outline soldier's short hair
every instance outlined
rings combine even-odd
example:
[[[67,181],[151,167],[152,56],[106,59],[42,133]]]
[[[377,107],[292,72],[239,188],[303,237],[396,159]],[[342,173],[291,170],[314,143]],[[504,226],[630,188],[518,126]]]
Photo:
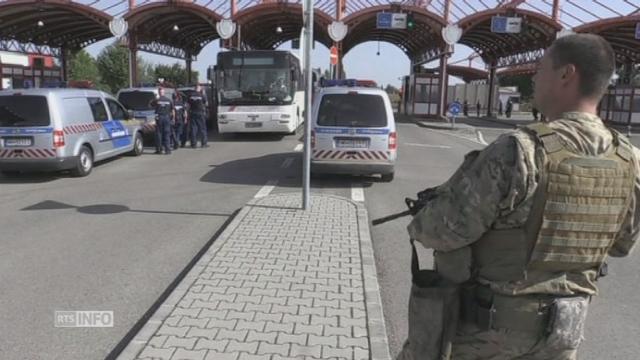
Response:
[[[610,44],[603,38],[597,35],[591,34],[572,34],[558,39],[553,42],[552,46],[548,49],[554,68],[558,68],[572,63],[576,68],[580,76],[580,90],[582,96],[589,97],[601,97],[607,88],[615,70],[615,54]]]

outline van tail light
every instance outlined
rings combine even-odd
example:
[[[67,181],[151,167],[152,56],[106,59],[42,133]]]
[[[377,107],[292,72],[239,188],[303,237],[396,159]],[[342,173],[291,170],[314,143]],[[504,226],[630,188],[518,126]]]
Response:
[[[316,145],[316,137],[315,132],[313,129],[311,132],[311,138],[310,140],[312,150]]]
[[[53,144],[54,148],[58,148],[66,146],[65,145],[65,143],[64,132],[60,130],[54,130],[53,133]]]
[[[397,133],[395,132],[391,132],[389,135],[389,139],[388,144],[389,150],[396,150],[397,148]]]

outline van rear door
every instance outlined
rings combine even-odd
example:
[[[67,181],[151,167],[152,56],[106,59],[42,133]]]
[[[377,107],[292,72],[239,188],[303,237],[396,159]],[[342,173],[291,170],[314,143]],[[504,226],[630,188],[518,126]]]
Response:
[[[51,124],[51,119],[47,97],[43,95],[23,95],[19,92],[0,96],[0,158],[10,158],[33,159],[52,158],[56,156],[56,150],[54,146],[54,130]]]

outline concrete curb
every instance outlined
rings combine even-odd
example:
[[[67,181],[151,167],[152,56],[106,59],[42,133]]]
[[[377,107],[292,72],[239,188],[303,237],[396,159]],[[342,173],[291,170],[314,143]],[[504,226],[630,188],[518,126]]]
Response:
[[[249,212],[251,207],[244,206],[237,215],[218,238],[213,242],[206,252],[184,278],[176,288],[172,291],[170,295],[156,311],[142,328],[133,338],[121,353],[118,355],[117,360],[134,360],[144,348],[159,328],[162,323],[170,314],[208,264],[212,259],[212,250],[214,255],[219,250],[238,227]]]

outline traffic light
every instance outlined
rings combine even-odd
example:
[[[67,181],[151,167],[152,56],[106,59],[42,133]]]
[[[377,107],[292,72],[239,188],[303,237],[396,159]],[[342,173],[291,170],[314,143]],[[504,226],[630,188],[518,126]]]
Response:
[[[416,26],[416,25],[413,13],[408,13],[407,16],[406,24],[407,30],[413,30]]]

